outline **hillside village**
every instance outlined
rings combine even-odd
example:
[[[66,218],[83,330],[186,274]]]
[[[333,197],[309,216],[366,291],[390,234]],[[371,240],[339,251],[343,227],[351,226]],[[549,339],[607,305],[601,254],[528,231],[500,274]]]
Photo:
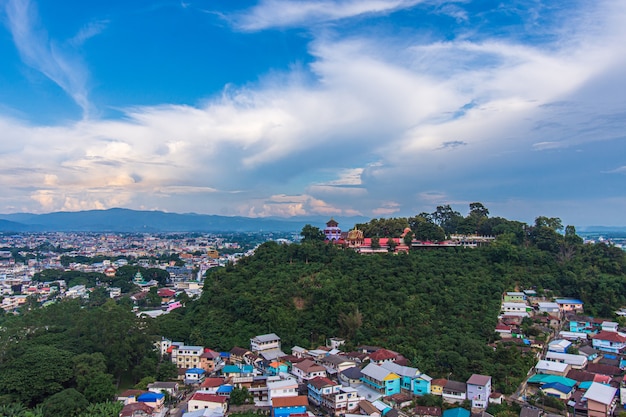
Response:
[[[167,411],[166,398],[186,398],[179,406],[187,410],[185,417],[209,416],[220,417],[238,410],[262,410],[276,417],[296,417],[319,414],[334,416],[366,416],[466,417],[472,415],[489,416],[488,407],[505,403],[519,405],[521,417],[536,417],[568,412],[595,417],[608,417],[626,404],[625,359],[622,355],[626,344],[626,334],[620,331],[618,323],[585,316],[583,303],[579,300],[538,296],[534,290],[503,293],[502,312],[495,330],[500,336],[494,344],[511,344],[518,347],[520,353],[531,353],[536,359],[536,364],[528,373],[528,377],[515,393],[506,396],[495,391],[492,376],[475,374],[463,381],[444,378],[433,378],[408,361],[402,354],[379,346],[358,346],[354,351],[343,351],[345,339],[330,338],[326,345],[311,349],[295,346],[286,354],[279,335],[271,333],[252,337],[248,347],[233,347],[229,352],[217,352],[209,347],[193,346],[163,338],[157,345],[160,355],[176,364],[180,374],[177,382],[156,382],[148,386],[148,391],[131,390],[119,395],[125,406],[121,415],[128,416],[139,410],[147,416],[161,416]],[[419,405],[419,398],[440,397],[444,407]],[[231,395],[236,397],[236,404],[231,405]]]

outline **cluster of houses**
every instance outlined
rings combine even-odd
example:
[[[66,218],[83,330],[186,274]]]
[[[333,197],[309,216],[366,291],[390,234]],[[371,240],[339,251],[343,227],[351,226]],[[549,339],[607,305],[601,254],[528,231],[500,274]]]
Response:
[[[493,393],[491,376],[474,374],[466,381],[451,381],[444,379],[433,379],[416,368],[409,366],[407,359],[397,352],[374,346],[362,346],[351,352],[340,351],[345,340],[334,338],[330,339],[328,345],[309,350],[295,345],[289,354],[283,353],[280,337],[272,333],[250,338],[250,348],[235,347],[229,352],[218,352],[211,349],[163,339],[157,344],[161,354],[169,358],[179,368],[179,382],[193,388],[193,393],[189,398],[185,417],[207,416],[220,417],[227,412],[231,393],[236,389],[245,389],[255,407],[270,411],[274,417],[299,417],[321,412],[333,416],[367,415],[377,417],[394,415],[398,409],[410,405],[414,397],[428,394],[439,395],[447,403],[458,403],[469,400],[473,409],[485,410],[490,402],[502,402],[502,395]],[[163,399],[157,404],[141,400],[145,392],[128,392],[122,397],[127,407],[138,407],[137,402],[152,407],[155,416],[163,410]],[[438,407],[415,408],[415,415],[426,416],[436,408],[440,417],[442,412]]]
[[[535,291],[522,291],[508,292],[503,295],[500,319],[496,329],[504,341],[517,341],[527,349],[536,348],[539,359],[524,387],[524,394],[526,398],[537,393],[562,400],[569,408],[578,414],[593,417],[605,417],[611,415],[619,404],[626,405],[626,387],[624,372],[626,368],[626,360],[623,355],[626,345],[626,333],[621,332],[617,322],[585,316],[583,302],[577,299],[559,298],[552,301],[536,296]],[[520,324],[525,318],[531,318],[536,325],[543,326],[545,333],[557,337],[546,344],[528,338],[523,334]]]

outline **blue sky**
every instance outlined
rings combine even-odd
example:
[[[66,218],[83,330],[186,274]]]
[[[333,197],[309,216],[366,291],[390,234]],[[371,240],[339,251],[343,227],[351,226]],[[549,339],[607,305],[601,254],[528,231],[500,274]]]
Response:
[[[622,1],[557,1],[281,0],[237,1],[186,0],[74,1],[0,0],[0,213],[69,211],[115,207],[258,217],[303,215],[393,217],[434,211],[437,205],[448,204],[465,215],[469,202],[480,201],[495,215],[530,222],[539,215],[561,217],[566,225],[626,225],[626,3]]]

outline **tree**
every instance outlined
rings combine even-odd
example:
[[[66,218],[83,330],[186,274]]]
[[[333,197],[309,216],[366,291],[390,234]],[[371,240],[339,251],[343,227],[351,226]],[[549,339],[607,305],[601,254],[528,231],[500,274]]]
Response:
[[[45,400],[43,404],[44,417],[52,417],[65,416],[72,417],[77,416],[89,406],[89,403],[82,394],[73,388],[68,388],[53,395]]]
[[[300,234],[302,237],[302,242],[312,242],[323,241],[325,240],[325,236],[322,230],[307,223],[303,228]]]
[[[103,373],[95,373],[89,381],[83,393],[88,402],[93,403],[97,403],[114,400],[116,389],[113,383],[111,375]]]
[[[243,387],[244,388],[234,388],[230,396],[230,404],[235,405],[242,405],[248,403],[250,403],[252,399],[252,395],[248,392],[247,388]]]
[[[117,401],[115,402],[110,402],[105,402],[94,404],[90,404],[79,417],[117,417],[121,411],[123,407],[122,403]]]
[[[487,218],[489,214],[489,211],[482,203],[478,202],[474,202],[469,204],[470,212],[469,211],[469,216],[473,217],[482,218]]]

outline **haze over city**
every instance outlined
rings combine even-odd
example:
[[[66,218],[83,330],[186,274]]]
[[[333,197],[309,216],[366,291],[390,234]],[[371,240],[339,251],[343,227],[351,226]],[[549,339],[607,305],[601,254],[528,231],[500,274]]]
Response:
[[[560,216],[565,224],[623,226],[626,203],[626,78],[626,1],[520,1],[498,2],[387,0],[133,1],[112,0],[108,2],[0,0],[0,213],[70,211],[119,207],[135,209],[261,217],[310,215],[387,217],[410,216],[446,204],[465,214],[469,202],[481,201],[493,215],[530,222],[537,216]]]

